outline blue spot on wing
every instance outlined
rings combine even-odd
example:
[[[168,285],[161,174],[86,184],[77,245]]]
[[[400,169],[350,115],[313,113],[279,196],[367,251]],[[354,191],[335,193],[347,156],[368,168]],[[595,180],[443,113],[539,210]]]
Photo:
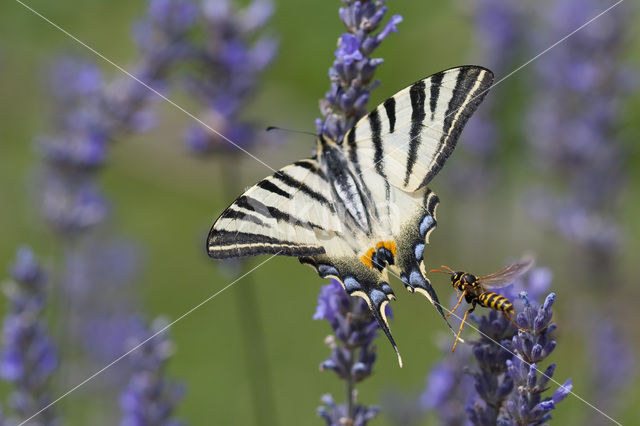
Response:
[[[329,275],[331,275],[338,276],[338,272],[336,268],[332,266],[324,264],[320,264],[317,269],[321,277],[325,277]]]
[[[419,227],[420,235],[424,237],[428,231],[430,229],[434,226],[435,222],[434,218],[430,215],[426,215],[421,222]]]
[[[387,297],[382,291],[375,289],[371,291],[369,296],[371,300],[373,305],[377,308],[379,308],[380,304],[385,300],[387,300]]]
[[[409,281],[412,286],[417,287],[422,287],[424,284],[424,280],[420,272],[415,270],[410,273]]]
[[[421,243],[416,245],[415,248],[414,252],[416,260],[420,261],[423,257],[423,253],[425,245]]]
[[[362,290],[361,284],[354,278],[352,277],[348,277],[344,279],[345,290],[346,288],[347,292],[351,293],[355,291]]]

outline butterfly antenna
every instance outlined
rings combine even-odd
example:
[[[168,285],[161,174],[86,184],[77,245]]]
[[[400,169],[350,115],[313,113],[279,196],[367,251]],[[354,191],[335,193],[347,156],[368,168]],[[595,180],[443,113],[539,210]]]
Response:
[[[275,126],[268,126],[265,130],[268,132],[274,130],[278,130],[286,132],[297,133],[314,136],[315,137],[319,136],[318,135],[314,133],[305,131],[289,129],[279,127]]]

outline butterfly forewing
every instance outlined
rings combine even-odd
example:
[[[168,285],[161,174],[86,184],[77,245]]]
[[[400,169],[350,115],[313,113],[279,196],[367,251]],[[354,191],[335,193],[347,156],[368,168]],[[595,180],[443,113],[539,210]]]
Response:
[[[333,236],[342,233],[342,223],[336,213],[326,178],[315,159],[305,159],[284,168],[264,179],[249,189],[221,214],[212,227],[207,240],[208,255],[214,258],[223,258],[275,253],[292,256],[301,256],[324,253],[328,249],[339,253],[353,251]]]
[[[474,66],[466,66],[446,70],[417,82],[388,99],[371,113],[360,120],[345,137],[344,150],[363,173],[377,172],[384,175],[391,185],[407,191],[414,191],[426,185],[439,171],[455,147],[458,138],[466,122],[481,102],[493,82],[493,74],[485,68]]]

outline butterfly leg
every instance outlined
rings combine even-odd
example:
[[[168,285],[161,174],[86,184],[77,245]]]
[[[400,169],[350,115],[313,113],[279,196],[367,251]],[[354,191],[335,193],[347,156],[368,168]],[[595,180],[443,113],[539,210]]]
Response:
[[[475,307],[475,302],[474,302],[472,307],[466,311],[462,321],[459,328],[454,344],[451,351],[452,353],[454,352],[456,347],[459,340],[461,340],[460,337],[459,337],[463,329],[463,327],[466,322],[468,315],[474,311]]]

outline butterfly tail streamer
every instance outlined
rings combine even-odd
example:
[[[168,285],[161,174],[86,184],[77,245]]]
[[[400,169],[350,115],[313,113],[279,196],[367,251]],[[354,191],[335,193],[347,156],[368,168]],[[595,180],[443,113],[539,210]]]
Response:
[[[313,267],[322,278],[332,278],[337,280],[348,294],[362,298],[367,304],[371,312],[388,339],[397,355],[400,368],[403,364],[401,356],[390,330],[385,310],[390,301],[396,298],[390,286],[384,279],[381,273],[362,264],[358,258],[331,258],[323,256],[301,257],[300,262]]]

